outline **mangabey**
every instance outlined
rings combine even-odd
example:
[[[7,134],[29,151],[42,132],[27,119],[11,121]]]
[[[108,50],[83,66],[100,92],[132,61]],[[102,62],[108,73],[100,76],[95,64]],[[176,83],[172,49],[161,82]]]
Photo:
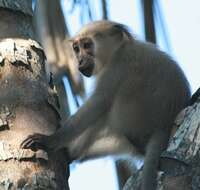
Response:
[[[64,147],[68,150],[72,160],[82,160],[110,154],[128,154],[132,155],[139,154],[145,155],[143,173],[142,190],[156,190],[156,182],[157,170],[160,154],[167,146],[171,129],[175,118],[179,111],[187,105],[190,97],[190,92],[188,83],[182,71],[176,63],[167,55],[151,44],[141,42],[135,39],[123,25],[109,21],[98,21],[87,25],[72,39],[72,46],[77,60],[79,64],[78,67],[81,73],[86,76],[96,75],[97,79],[96,89],[93,94],[77,112],[67,120],[65,124],[54,134],[50,136],[39,134],[32,135],[22,142],[21,148],[40,148],[41,146],[54,151]]]

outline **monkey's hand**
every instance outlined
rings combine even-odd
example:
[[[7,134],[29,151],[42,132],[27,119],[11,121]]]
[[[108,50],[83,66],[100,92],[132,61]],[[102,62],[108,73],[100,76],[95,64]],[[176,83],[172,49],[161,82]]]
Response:
[[[34,151],[38,150],[39,149],[43,149],[47,151],[54,151],[54,147],[50,145],[52,144],[51,143],[50,136],[45,135],[37,133],[36,134],[30,135],[21,143],[20,147],[24,149],[30,149]]]

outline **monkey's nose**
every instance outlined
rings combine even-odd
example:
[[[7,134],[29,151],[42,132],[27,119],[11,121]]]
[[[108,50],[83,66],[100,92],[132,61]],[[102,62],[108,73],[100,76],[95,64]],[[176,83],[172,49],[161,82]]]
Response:
[[[89,66],[89,62],[85,59],[80,59],[79,62],[79,69],[84,69],[88,67]]]
[[[83,66],[84,65],[84,61],[85,60],[81,59],[79,61],[79,67]]]

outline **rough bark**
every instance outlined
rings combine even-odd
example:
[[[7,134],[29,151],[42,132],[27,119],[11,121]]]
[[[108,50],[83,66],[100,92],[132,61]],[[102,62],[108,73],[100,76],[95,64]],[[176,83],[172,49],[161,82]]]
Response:
[[[65,190],[69,189],[67,182],[68,174],[65,169],[67,165],[65,156],[63,151],[48,154],[41,150],[35,152],[31,150],[24,150],[20,148],[20,142],[30,134],[37,132],[47,134],[51,134],[59,127],[60,117],[57,110],[57,102],[54,90],[49,85],[46,77],[45,68],[45,58],[43,50],[37,42],[33,40],[31,0],[18,0],[12,1],[0,1],[0,59],[0,172],[0,190],[33,189],[49,189]]]
[[[134,164],[133,160],[126,160],[120,159],[115,162],[117,175],[118,179],[119,188],[120,190],[123,189],[123,188],[130,176],[132,176],[137,170],[135,163]]]
[[[200,97],[198,93],[193,96],[192,101],[194,101],[193,98],[195,98],[195,102],[191,105],[186,108],[177,116],[174,127],[175,133],[171,138],[169,145],[166,151],[162,153],[160,164],[160,170],[158,173],[158,185],[157,190],[199,190],[200,188],[200,135]],[[142,169],[132,176],[128,180],[123,190],[135,190],[140,189],[139,187],[141,180],[141,175]]]

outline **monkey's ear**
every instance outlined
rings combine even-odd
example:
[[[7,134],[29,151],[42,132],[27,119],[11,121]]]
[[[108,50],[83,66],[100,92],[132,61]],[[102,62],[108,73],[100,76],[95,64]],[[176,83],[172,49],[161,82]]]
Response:
[[[121,40],[123,37],[123,31],[121,30],[120,29],[117,24],[113,25],[108,31],[108,35],[109,35],[113,38],[114,37],[116,39]]]
[[[125,38],[129,40],[132,40],[133,38],[133,36],[129,31],[128,27],[122,24],[118,24],[118,23],[114,25],[113,26],[113,32],[117,34],[118,32],[118,36],[120,33],[121,37],[121,38]]]

